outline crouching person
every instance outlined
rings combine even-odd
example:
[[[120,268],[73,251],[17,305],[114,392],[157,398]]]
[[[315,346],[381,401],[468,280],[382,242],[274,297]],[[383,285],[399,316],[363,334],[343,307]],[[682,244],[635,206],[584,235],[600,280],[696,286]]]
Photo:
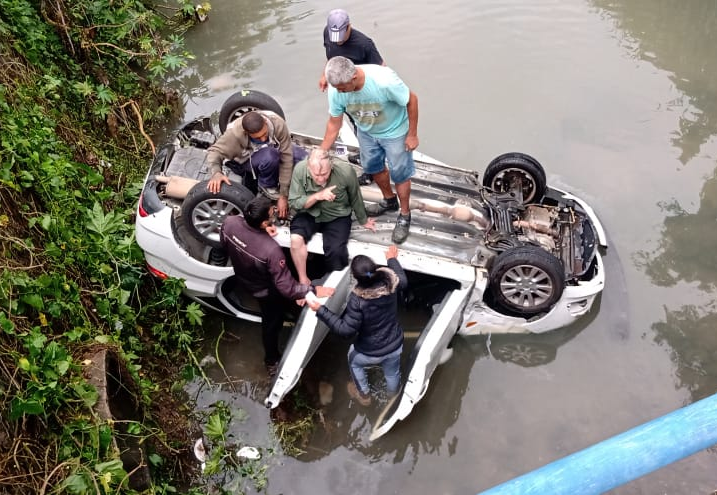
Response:
[[[349,395],[364,406],[371,404],[370,389],[365,367],[381,364],[387,385],[387,392],[390,396],[398,393],[401,380],[400,364],[403,347],[403,331],[397,318],[398,304],[398,291],[406,288],[408,284],[406,274],[397,259],[398,250],[395,245],[389,247],[386,253],[388,267],[378,266],[368,256],[358,255],[351,261],[351,272],[357,284],[350,294],[345,310],[341,316],[337,315],[317,301],[306,301],[313,311],[317,311],[317,317],[327,325],[331,331],[345,337],[356,337],[349,350],[348,361],[352,379],[347,386]]]
[[[286,264],[286,260],[280,245],[271,237],[278,233],[272,221],[275,212],[271,200],[263,196],[257,196],[246,205],[243,216],[231,216],[226,219],[221,230],[221,239],[231,259],[237,282],[256,298],[260,307],[263,345],[265,354],[264,361],[270,375],[275,375],[281,356],[279,345],[279,336],[283,325],[285,311],[293,301],[303,300],[307,292],[312,291],[319,297],[329,296],[335,292],[333,288],[303,284],[295,280]]]

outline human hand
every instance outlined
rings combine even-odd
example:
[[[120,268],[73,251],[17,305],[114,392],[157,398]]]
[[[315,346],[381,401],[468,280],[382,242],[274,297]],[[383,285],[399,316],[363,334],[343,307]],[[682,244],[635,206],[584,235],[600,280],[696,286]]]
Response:
[[[365,228],[372,231],[372,232],[376,232],[376,222],[375,218],[372,217],[371,216],[363,226]]]
[[[335,288],[331,287],[321,286],[316,286],[315,288],[316,296],[320,298],[325,297],[329,297],[333,295],[335,291]]]
[[[306,303],[309,307],[311,309],[314,311],[318,311],[318,309],[323,305],[317,300],[307,300]]]
[[[327,90],[328,84],[325,77],[325,74],[322,73],[322,74],[319,81],[318,86],[321,91],[324,92]]]
[[[226,175],[221,172],[217,172],[212,175],[209,181],[207,187],[209,191],[215,194],[221,191],[221,183],[226,183],[227,185],[231,185],[231,183]]]
[[[276,209],[277,207],[277,216],[281,219],[285,219],[288,215],[288,198],[285,196],[280,196],[277,202]]]
[[[411,151],[415,150],[418,146],[419,145],[419,141],[417,136],[408,136],[408,134],[405,140],[405,147],[406,151]]]
[[[398,248],[396,245],[392,245],[387,248],[386,253],[386,257],[387,261],[388,259],[397,258],[398,254]]]
[[[315,193],[317,200],[326,201],[333,201],[337,197],[333,191],[337,186],[333,185]]]

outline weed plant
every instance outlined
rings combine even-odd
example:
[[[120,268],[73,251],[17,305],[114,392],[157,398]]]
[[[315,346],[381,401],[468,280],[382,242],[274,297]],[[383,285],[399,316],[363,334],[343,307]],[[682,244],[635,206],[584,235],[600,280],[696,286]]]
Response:
[[[0,0],[0,263],[0,492],[11,494],[98,494],[135,493],[114,441],[118,425],[96,414],[97,390],[85,381],[83,357],[89,349],[104,345],[116,349],[136,381],[144,416],[123,426],[123,431],[140,439],[155,477],[150,493],[173,493],[191,473],[186,472],[189,430],[182,413],[181,398],[171,396],[168,377],[192,374],[192,349],[198,340],[203,314],[196,304],[185,305],[180,298],[182,283],[174,279],[159,285],[147,275],[141,251],[134,241],[133,216],[141,180],[155,147],[149,136],[153,127],[177,110],[177,97],[156,82],[182,67],[191,55],[183,49],[181,34],[193,21],[196,7],[186,0],[180,0],[171,8],[149,0],[100,0],[69,2]]]

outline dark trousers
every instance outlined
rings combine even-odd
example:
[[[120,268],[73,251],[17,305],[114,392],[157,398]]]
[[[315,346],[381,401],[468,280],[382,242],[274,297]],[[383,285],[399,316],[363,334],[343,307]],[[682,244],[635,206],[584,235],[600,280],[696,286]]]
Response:
[[[273,188],[279,186],[279,171],[281,159],[281,155],[278,149],[270,146],[255,151],[246,162],[240,163],[233,160],[226,162],[227,167],[243,178],[243,185],[255,194],[259,191],[257,185],[266,188]],[[308,152],[296,144],[292,143],[293,164],[294,165],[308,156]]]
[[[265,354],[264,361],[267,366],[275,364],[279,362],[281,358],[281,353],[279,349],[279,337],[283,325],[286,306],[286,301],[281,295],[271,289],[268,296],[257,299],[260,307],[262,322],[262,340]]]
[[[300,212],[293,219],[290,226],[290,230],[291,234],[297,234],[302,236],[307,243],[316,232],[321,232],[323,237],[323,245],[325,260],[325,272],[328,272],[342,269],[348,265],[348,250],[347,246],[352,224],[351,216],[341,217],[335,219],[328,222],[316,222],[313,216],[305,212]]]

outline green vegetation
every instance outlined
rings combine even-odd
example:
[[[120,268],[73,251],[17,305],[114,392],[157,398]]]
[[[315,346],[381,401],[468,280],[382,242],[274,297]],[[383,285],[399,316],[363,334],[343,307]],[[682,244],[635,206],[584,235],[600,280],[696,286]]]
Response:
[[[150,493],[173,493],[190,478],[189,426],[182,399],[169,391],[181,389],[167,379],[197,373],[191,348],[197,343],[203,314],[197,305],[180,303],[181,281],[171,280],[159,285],[146,273],[141,253],[133,238],[133,217],[140,184],[155,147],[148,136],[153,126],[176,111],[177,98],[158,84],[158,79],[182,67],[190,55],[183,49],[181,33],[195,21],[195,5],[181,0],[170,8],[149,0],[84,0],[76,2],[51,2],[32,0],[0,0],[0,255],[3,264],[0,283],[0,492],[22,494],[55,493],[86,494],[134,493],[118,447],[119,432],[143,445],[155,477]],[[136,383],[142,417],[117,424],[96,414],[98,391],[86,381],[84,355],[98,347],[112,348],[123,360]]]

